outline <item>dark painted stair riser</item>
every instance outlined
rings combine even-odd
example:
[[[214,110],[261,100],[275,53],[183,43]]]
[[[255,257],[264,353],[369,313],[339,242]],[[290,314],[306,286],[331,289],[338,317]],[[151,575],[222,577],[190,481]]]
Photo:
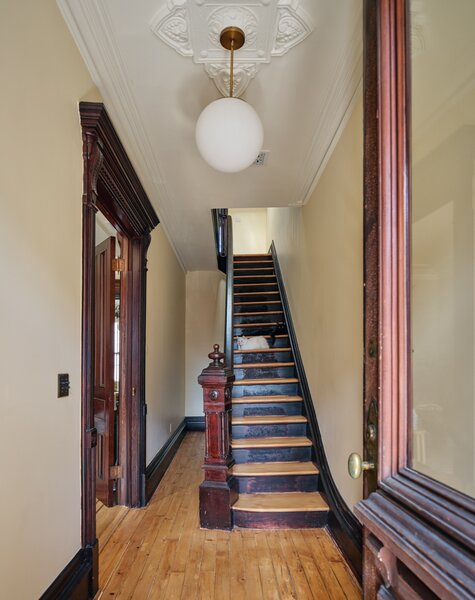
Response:
[[[265,314],[235,314],[233,321],[235,325],[239,324],[262,323],[266,323],[283,322],[284,316],[282,312],[280,312],[276,309],[275,311],[269,311]],[[251,310],[248,312],[259,312]]]
[[[267,303],[263,302],[258,304],[234,304],[234,311],[235,315],[239,313],[258,312],[268,312],[283,311],[282,303]],[[261,302],[257,299],[253,300],[250,302]]]
[[[232,438],[234,439],[265,437],[282,437],[305,436],[307,433],[307,423],[286,423],[284,424],[266,424],[244,425],[232,425]]]
[[[248,284],[240,285],[235,284],[233,288],[234,295],[235,294],[255,292],[271,292],[278,291],[277,283],[271,281],[266,283],[254,283],[250,281],[246,283]]]
[[[243,368],[235,367],[234,372],[236,380],[251,379],[266,379],[275,377],[282,378],[290,378],[295,377],[295,366],[282,366],[278,367],[270,366],[258,368]]]
[[[239,264],[234,265],[234,277],[238,277],[244,275],[274,275],[274,268],[270,265],[262,265],[258,262],[256,267],[248,265],[244,266],[237,265]]]
[[[236,464],[252,462],[301,461],[308,461],[312,460],[311,446],[299,447],[283,447],[261,448],[234,448],[232,452]]]
[[[234,264],[239,263],[244,261],[247,262],[251,261],[255,262],[262,261],[269,261],[271,265],[272,264],[273,264],[272,254],[256,254],[254,255],[235,255],[234,258]]]
[[[238,324],[233,327],[234,335],[238,336],[243,335],[247,337],[250,336],[270,336],[273,334],[275,335],[277,331],[275,323],[282,322],[277,319],[268,323],[262,322],[262,324],[259,324],[247,326],[243,326]]]
[[[238,527],[249,528],[267,529],[274,528],[320,528],[326,525],[328,518],[328,512],[305,512],[283,513],[249,512],[241,511],[234,511],[234,525]]]
[[[244,476],[235,477],[237,488],[239,493],[261,493],[272,492],[276,493],[283,492],[313,492],[318,491],[318,475],[287,475],[283,476],[274,476],[242,477]]]
[[[234,385],[233,390],[233,398],[239,398],[243,396],[248,396],[283,395],[294,396],[299,395],[298,390],[298,383],[273,383],[271,384],[258,384]]]
[[[277,415],[282,416],[293,416],[302,414],[302,402],[273,402],[271,403],[258,403],[234,404],[232,411],[233,416],[273,416]]]
[[[234,354],[234,365],[245,364],[252,364],[260,362],[290,362],[294,359],[291,350],[279,351],[277,349],[271,352],[258,352],[260,351],[242,353],[236,352]]]
[[[264,303],[268,301],[279,300],[279,292],[273,292],[265,289],[263,294],[259,293],[251,292],[248,290],[244,290],[240,292],[234,292],[234,302],[255,302],[255,301]]]
[[[274,345],[269,347],[276,348],[289,347],[289,338],[286,334],[282,336],[276,336],[275,340]],[[236,350],[240,349],[237,346],[237,342],[238,341],[234,340],[234,349]],[[269,336],[264,336],[267,340],[270,345],[270,341]],[[246,338],[249,335],[245,335]]]

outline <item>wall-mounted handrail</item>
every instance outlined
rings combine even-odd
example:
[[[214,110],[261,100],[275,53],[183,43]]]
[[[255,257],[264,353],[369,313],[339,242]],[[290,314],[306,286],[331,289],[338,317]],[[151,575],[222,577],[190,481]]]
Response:
[[[225,324],[225,363],[228,368],[233,370],[233,278],[234,274],[233,251],[233,236],[232,217],[228,214],[226,217],[226,297]]]

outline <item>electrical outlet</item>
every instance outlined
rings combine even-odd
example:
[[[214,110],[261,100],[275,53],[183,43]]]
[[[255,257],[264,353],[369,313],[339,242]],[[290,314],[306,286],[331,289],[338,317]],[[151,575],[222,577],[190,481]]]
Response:
[[[169,431],[171,434],[172,430],[172,425],[170,422],[169,427]]]

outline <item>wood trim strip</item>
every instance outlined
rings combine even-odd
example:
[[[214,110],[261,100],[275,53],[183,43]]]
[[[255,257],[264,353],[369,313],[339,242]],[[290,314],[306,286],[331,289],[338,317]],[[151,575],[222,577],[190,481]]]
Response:
[[[285,320],[300,383],[300,392],[303,398],[305,413],[308,419],[309,435],[314,449],[315,461],[319,468],[325,496],[330,508],[330,513],[328,523],[331,534],[342,551],[357,578],[361,581],[362,571],[362,532],[360,524],[341,496],[335,483],[327,460],[311,394],[298,344],[278,257],[274,242],[272,242],[271,248],[278,285],[284,310]]]
[[[146,481],[145,486],[145,490],[146,502],[148,503],[164,475],[185,436],[187,429],[187,422],[184,418],[181,423],[167,441],[157,453],[146,468],[145,477]]]
[[[97,544],[93,547],[81,548],[41,596],[39,600],[86,600],[93,597],[92,591],[94,588],[92,581],[94,560],[97,559]]]

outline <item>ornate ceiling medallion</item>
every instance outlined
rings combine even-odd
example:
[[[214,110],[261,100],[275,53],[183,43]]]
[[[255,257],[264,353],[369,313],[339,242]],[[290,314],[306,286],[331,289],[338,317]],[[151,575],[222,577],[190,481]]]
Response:
[[[226,96],[229,83],[229,63],[227,53],[221,46],[219,38],[222,30],[230,26],[237,26],[245,32],[246,42],[236,58],[234,76],[236,97],[242,95],[251,80],[256,74],[261,63],[269,63],[274,56],[282,56],[293,47],[303,41],[314,29],[309,15],[302,9],[300,0],[252,0],[229,2],[225,0],[167,0],[166,4],[158,11],[152,20],[150,26],[155,35],[181,55],[192,57],[195,63],[203,63],[205,71],[214,82],[221,93]]]

